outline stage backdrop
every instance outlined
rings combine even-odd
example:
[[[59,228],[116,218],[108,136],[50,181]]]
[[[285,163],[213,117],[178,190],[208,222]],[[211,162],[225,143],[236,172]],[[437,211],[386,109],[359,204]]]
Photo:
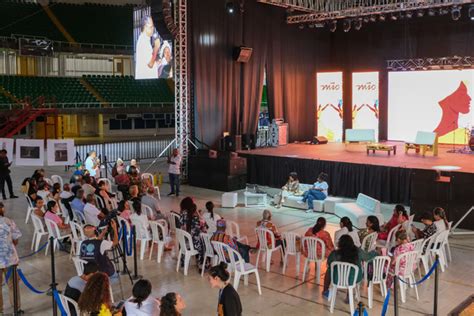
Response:
[[[318,136],[326,136],[330,142],[341,142],[343,133],[343,87],[342,72],[329,72],[327,73],[317,73],[317,126]]]
[[[391,140],[414,141],[417,131],[436,131],[439,137],[439,143],[452,144],[466,144],[469,140],[470,129],[474,126],[474,112],[471,108],[471,99],[474,92],[474,70],[439,70],[431,71],[389,72],[388,115],[388,138]]]
[[[379,128],[379,72],[358,72],[352,74],[352,128],[357,129],[371,129],[375,130],[375,134],[376,140],[378,140]]]

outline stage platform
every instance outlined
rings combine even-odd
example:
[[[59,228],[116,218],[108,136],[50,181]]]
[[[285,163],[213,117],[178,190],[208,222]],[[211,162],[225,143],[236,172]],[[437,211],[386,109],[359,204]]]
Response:
[[[288,174],[293,171],[297,172],[301,183],[314,183],[320,171],[329,174],[329,195],[355,198],[361,192],[386,203],[399,203],[409,206],[418,215],[437,206],[444,207],[450,214],[450,220],[457,221],[474,203],[474,154],[447,153],[453,146],[440,146],[437,157],[428,152],[425,157],[412,151],[405,155],[403,142],[387,142],[397,146],[397,153],[389,155],[383,151],[367,154],[365,144],[353,144],[331,143],[322,145],[290,144],[276,148],[263,148],[247,151],[239,151],[239,155],[247,158],[247,182],[279,188],[285,184]],[[443,172],[440,179],[434,166],[455,166],[461,168],[455,171]],[[474,226],[474,220],[468,218],[469,226]]]

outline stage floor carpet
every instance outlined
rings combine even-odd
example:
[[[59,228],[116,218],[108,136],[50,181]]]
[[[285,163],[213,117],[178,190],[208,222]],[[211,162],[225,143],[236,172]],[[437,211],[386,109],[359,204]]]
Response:
[[[441,145],[439,148],[438,156],[434,157],[430,151],[424,158],[421,154],[417,154],[412,150],[407,154],[404,153],[404,142],[387,142],[387,144],[397,145],[397,151],[396,155],[389,155],[383,151],[378,151],[373,155],[371,151],[367,156],[366,150],[366,146],[362,144],[356,144],[330,143],[322,145],[294,144],[290,144],[274,148],[261,148],[248,151],[244,150],[238,153],[248,155],[257,155],[281,157],[301,159],[307,159],[350,163],[416,169],[433,169],[434,166],[456,166],[461,168],[458,172],[474,173],[474,154],[447,153],[453,146]]]

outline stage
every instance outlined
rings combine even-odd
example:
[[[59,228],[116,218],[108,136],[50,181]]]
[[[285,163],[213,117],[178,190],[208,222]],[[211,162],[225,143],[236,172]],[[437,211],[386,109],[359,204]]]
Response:
[[[331,143],[322,145],[290,144],[276,148],[263,148],[246,151],[239,151],[239,155],[247,158],[247,182],[274,187],[280,187],[285,184],[288,174],[293,171],[297,171],[301,183],[315,183],[318,174],[323,171],[329,175],[329,195],[356,198],[359,193],[364,193],[386,203],[399,203],[409,206],[418,214],[431,209],[436,206],[445,207],[450,213],[450,219],[455,221],[474,204],[474,199],[471,195],[474,191],[474,155],[454,153],[447,153],[453,146],[440,146],[438,156],[434,157],[428,152],[424,158],[421,154],[416,154],[413,150],[405,155],[403,142],[388,142],[397,146],[397,153],[389,155],[383,151],[367,154],[365,144],[355,144]],[[458,166],[459,170],[442,173],[443,177],[439,178],[434,166]]]

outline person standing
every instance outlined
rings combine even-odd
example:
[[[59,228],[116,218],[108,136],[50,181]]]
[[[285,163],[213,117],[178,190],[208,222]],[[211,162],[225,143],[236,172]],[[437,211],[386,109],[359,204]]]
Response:
[[[210,284],[212,288],[219,288],[219,295],[217,313],[218,316],[238,316],[242,315],[242,308],[241,301],[239,295],[232,285],[229,283],[230,276],[229,272],[226,270],[228,265],[224,262],[222,262],[218,265],[214,266],[210,269],[208,279]]]
[[[0,151],[0,188],[2,192],[3,198],[3,200],[7,199],[6,196],[4,187],[6,182],[10,194],[10,198],[19,198],[13,192],[12,181],[10,176],[10,172],[11,172],[9,168],[11,166],[11,162],[9,162],[7,155],[7,150],[3,149],[1,150]]]
[[[169,170],[168,168],[171,191],[168,195],[169,196],[173,195],[174,193],[178,198],[179,194],[180,182],[180,177],[181,157],[177,148],[176,147],[173,151],[172,156],[168,158]]]
[[[16,250],[16,246],[19,239],[22,235],[14,221],[8,218],[4,217],[5,213],[4,204],[0,202],[0,283],[3,283],[3,276],[7,276],[9,269],[19,263],[19,258]],[[11,277],[7,280],[9,291],[9,298],[11,306],[14,306],[13,278]],[[1,290],[0,293],[0,314],[3,314],[3,295]],[[18,290],[18,308],[20,308],[20,293]],[[23,315],[23,311],[19,310],[19,313]]]
[[[100,166],[99,161],[97,157],[97,153],[95,151],[91,151],[85,162],[85,168],[89,173],[90,176],[93,177],[99,176],[98,172]]]

